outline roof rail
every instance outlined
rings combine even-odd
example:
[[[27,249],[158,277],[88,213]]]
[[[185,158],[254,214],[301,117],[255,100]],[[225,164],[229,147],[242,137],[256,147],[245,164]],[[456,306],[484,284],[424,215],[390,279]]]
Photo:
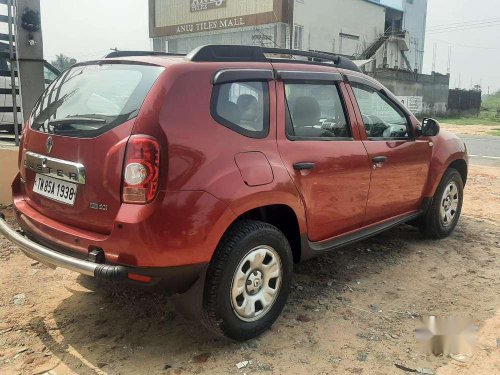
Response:
[[[187,55],[181,54],[151,51],[114,51],[107,54],[104,58],[112,58],[142,56],[185,56],[187,60],[196,62],[280,62],[301,63],[299,64],[332,65],[338,68],[360,72],[359,68],[353,61],[346,57],[337,55],[329,52],[309,51],[305,51],[281,48],[276,48],[256,46],[238,45],[206,45],[196,48]],[[279,55],[282,57],[276,58],[267,57],[266,54]],[[308,60],[300,60],[294,59],[294,56],[304,57]],[[287,58],[282,56],[289,56]]]
[[[360,70],[355,63],[345,57],[326,52],[306,51],[287,49],[240,45],[205,45],[195,49],[186,55],[186,59],[196,62],[255,62],[278,61],[284,61],[296,63],[308,64],[333,65],[339,68],[360,72]],[[284,55],[289,56],[289,58],[268,58],[265,54]],[[309,60],[294,60],[294,56],[306,57]]]
[[[104,58],[115,58],[124,57],[145,56],[185,56],[185,54],[179,54],[162,52],[150,51],[113,51],[104,56]]]

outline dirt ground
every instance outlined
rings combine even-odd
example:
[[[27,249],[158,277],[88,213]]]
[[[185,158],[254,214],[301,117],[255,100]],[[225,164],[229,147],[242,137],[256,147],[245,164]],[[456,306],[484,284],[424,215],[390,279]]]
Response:
[[[460,125],[445,123],[440,123],[440,126],[449,131],[458,134],[467,135],[488,136],[496,130],[500,129],[500,124],[494,125]]]
[[[270,331],[259,338],[246,343],[237,343],[214,337],[197,322],[188,322],[175,311],[169,299],[158,291],[122,290],[110,291],[97,288],[86,278],[62,269],[51,270],[24,256],[17,248],[0,238],[0,374],[224,374],[404,374],[419,373],[447,375],[500,373],[500,243],[500,169],[472,166],[466,191],[463,215],[453,236],[440,241],[424,240],[412,226],[401,226],[376,237],[297,266],[292,293],[282,315]],[[414,331],[419,325],[419,317],[433,314],[467,316],[480,328],[472,360],[464,362],[447,357],[427,356],[419,350]],[[241,362],[247,365],[239,370],[235,365]]]

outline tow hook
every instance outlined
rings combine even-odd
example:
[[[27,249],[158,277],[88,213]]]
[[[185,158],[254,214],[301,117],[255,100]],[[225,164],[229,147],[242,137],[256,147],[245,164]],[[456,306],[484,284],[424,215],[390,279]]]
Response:
[[[101,264],[105,263],[105,256],[104,252],[102,248],[95,247],[90,249],[88,256],[89,261],[94,262],[92,263],[97,263]]]

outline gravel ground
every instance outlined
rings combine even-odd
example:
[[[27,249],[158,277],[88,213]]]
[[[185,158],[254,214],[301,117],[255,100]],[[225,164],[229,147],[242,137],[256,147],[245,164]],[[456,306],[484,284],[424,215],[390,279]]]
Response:
[[[441,241],[426,240],[411,226],[401,226],[376,237],[296,266],[293,289],[283,314],[270,331],[259,338],[243,344],[215,338],[197,322],[187,321],[176,312],[168,298],[158,291],[126,290],[104,290],[95,286],[90,279],[62,269],[52,270],[28,258],[1,237],[0,244],[0,374],[186,374],[199,373],[222,374],[387,374],[434,373],[443,375],[500,373],[500,313],[499,265],[500,245],[499,169],[473,166],[470,173],[462,219],[453,235]],[[419,350],[414,331],[419,325],[419,316],[432,315],[466,315],[480,328],[472,359],[465,363],[446,357],[427,356]],[[3,210],[8,216],[13,214],[8,208]]]

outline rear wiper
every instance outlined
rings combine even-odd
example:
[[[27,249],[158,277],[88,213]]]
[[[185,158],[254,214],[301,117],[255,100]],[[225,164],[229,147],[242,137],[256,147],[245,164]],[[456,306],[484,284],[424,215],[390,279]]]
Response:
[[[107,120],[97,118],[83,117],[66,117],[68,118],[54,119],[48,121],[48,125],[54,127],[52,128],[56,128],[60,126],[71,124],[88,124],[105,123],[106,121]]]

